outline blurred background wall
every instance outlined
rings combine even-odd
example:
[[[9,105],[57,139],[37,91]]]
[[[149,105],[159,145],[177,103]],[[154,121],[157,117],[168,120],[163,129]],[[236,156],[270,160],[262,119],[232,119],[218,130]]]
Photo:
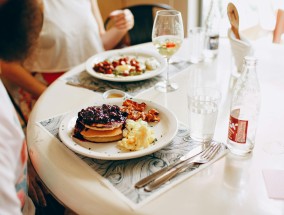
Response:
[[[103,19],[104,20],[105,20],[111,11],[122,8],[132,5],[142,4],[157,3],[162,3],[167,4],[171,6],[175,9],[180,11],[182,14],[184,27],[186,33],[188,25],[198,25],[200,12],[200,7],[201,0],[98,0],[99,5]]]
[[[183,19],[185,32],[185,37],[187,34],[187,28],[197,26],[204,26],[204,22],[207,16],[211,1],[217,1],[219,5],[220,11],[222,17],[220,35],[225,37],[227,34],[227,30],[229,27],[229,22],[227,16],[227,4],[232,1],[236,6],[239,12],[240,20],[240,31],[249,31],[252,29],[258,28],[267,31],[272,31],[275,25],[276,16],[276,12],[279,7],[284,9],[284,0],[98,0],[99,5],[102,15],[104,21],[111,11],[132,5],[140,4],[157,3],[162,3],[167,4],[171,6],[177,10],[181,11]]]

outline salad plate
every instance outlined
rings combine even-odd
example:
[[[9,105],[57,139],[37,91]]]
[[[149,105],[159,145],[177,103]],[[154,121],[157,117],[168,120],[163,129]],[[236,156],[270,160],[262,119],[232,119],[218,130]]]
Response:
[[[116,50],[106,51],[102,53],[97,54],[89,58],[86,62],[86,71],[92,76],[96,78],[108,81],[119,82],[131,82],[144,80],[155,77],[163,72],[166,68],[166,62],[164,58],[157,53],[153,51],[145,50],[136,50],[122,49],[120,50]],[[140,69],[141,67],[142,72],[128,72],[131,70],[135,70],[135,66],[131,65],[130,61],[138,62]],[[124,62],[118,67],[113,65],[115,61],[120,63],[124,58],[128,58],[129,62]],[[111,71],[108,69],[111,64],[114,68]],[[103,63],[105,65],[98,67],[99,63]]]

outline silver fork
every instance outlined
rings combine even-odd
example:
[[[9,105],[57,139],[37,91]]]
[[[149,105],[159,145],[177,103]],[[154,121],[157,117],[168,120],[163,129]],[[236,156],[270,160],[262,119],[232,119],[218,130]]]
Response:
[[[203,164],[208,162],[213,159],[221,147],[221,144],[219,143],[213,143],[205,150],[199,155],[192,159],[180,164],[173,168],[169,171],[159,177],[152,182],[147,185],[144,189],[144,190],[149,192],[154,190],[156,189],[166,182],[174,177],[178,174],[184,171],[195,164]]]

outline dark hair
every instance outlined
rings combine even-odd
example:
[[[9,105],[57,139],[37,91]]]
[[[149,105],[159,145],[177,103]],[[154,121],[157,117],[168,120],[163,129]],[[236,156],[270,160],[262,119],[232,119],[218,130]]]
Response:
[[[41,28],[42,24],[42,13],[36,0],[8,0],[5,4],[0,7],[0,59],[7,61],[23,61],[30,53],[37,38]]]

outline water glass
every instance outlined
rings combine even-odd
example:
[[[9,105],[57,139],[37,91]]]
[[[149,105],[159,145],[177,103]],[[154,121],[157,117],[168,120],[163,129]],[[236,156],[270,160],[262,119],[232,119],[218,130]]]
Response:
[[[205,29],[201,27],[196,27],[188,30],[188,34],[189,52],[189,61],[192,63],[196,63],[201,62],[204,58],[203,51],[204,53],[205,37]]]
[[[207,142],[212,140],[214,135],[215,127],[217,119],[218,112],[218,108],[221,98],[221,94],[218,89],[213,88],[205,87],[197,87],[195,88],[190,88],[188,92],[188,102],[189,124],[189,134],[191,138],[197,141],[203,142]]]

